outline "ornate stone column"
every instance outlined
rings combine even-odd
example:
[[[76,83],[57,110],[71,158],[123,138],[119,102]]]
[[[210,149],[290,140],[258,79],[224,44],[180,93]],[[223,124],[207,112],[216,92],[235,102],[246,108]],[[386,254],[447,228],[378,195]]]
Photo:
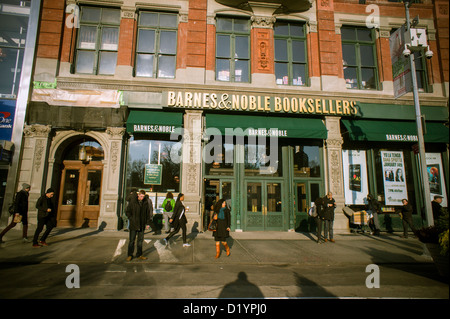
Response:
[[[325,159],[326,163],[326,186],[327,192],[332,192],[334,198],[337,206],[335,212],[334,228],[335,232],[343,232],[349,230],[349,225],[347,217],[343,214],[342,209],[345,205],[343,172],[342,163],[342,146],[343,140],[340,131],[340,117],[325,117],[325,124],[328,131],[328,136],[326,141],[325,150],[326,155]]]
[[[106,157],[103,161],[103,183],[100,206],[100,210],[98,223],[99,227],[104,227],[105,230],[117,230],[117,224],[118,216],[117,212],[120,206],[118,202],[120,197],[119,194],[120,174],[121,170],[120,168],[122,155],[122,149],[123,137],[125,133],[125,128],[121,127],[108,127],[104,135],[109,144],[109,151],[105,152]]]
[[[201,194],[202,184],[202,158],[201,145],[203,128],[202,121],[202,111],[192,110],[187,110],[184,116],[184,126],[183,147],[182,151],[183,155],[182,168],[182,180],[181,191],[185,196],[184,203],[186,208],[190,207],[186,214],[188,221],[188,227],[190,227],[191,231],[199,231],[202,226]]]
[[[51,131],[51,125],[44,125],[34,124],[32,125],[25,125],[24,130],[24,136],[23,151],[18,176],[17,191],[22,189],[22,184],[26,183],[31,185],[29,196],[29,215],[28,219],[31,224],[35,224],[37,220],[37,213],[35,207],[36,202],[44,190],[42,188],[45,169],[46,171],[46,157],[49,144],[49,135]]]

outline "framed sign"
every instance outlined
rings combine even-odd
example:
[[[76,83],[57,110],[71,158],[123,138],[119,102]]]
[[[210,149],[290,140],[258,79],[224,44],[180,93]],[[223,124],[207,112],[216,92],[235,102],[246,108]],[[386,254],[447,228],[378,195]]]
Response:
[[[368,182],[366,160],[366,152],[363,150],[343,150],[343,170],[344,176],[345,198],[345,204],[352,205],[361,205],[365,204],[365,199],[369,191],[368,186]]]
[[[151,185],[161,185],[162,181],[162,165],[160,164],[146,164],[145,166],[144,179],[144,184]]]

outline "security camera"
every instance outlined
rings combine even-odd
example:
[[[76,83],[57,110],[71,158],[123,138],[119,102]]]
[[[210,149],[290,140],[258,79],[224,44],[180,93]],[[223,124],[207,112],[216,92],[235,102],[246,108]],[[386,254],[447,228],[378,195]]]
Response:
[[[427,50],[425,53],[425,56],[427,59],[431,59],[433,56],[433,51],[430,50],[428,45]]]
[[[402,53],[405,57],[409,57],[411,55],[411,51],[405,44],[405,48]]]

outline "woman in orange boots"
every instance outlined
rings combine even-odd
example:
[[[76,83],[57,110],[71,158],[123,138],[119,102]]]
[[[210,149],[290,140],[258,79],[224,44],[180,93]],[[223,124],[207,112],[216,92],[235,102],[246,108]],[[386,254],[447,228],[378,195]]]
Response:
[[[217,220],[217,229],[212,233],[215,239],[216,245],[216,257],[214,258],[219,258],[221,249],[220,245],[221,243],[225,247],[227,256],[231,255],[230,254],[230,249],[227,243],[227,239],[229,236],[230,227],[231,223],[231,217],[230,210],[226,206],[226,202],[224,199],[220,199],[216,204],[214,208],[214,213],[213,218]]]

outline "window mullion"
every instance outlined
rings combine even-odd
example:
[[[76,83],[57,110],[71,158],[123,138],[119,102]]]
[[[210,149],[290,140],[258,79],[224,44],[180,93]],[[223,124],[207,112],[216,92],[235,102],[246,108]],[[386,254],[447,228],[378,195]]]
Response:
[[[102,31],[102,27],[99,23],[97,26],[97,35],[95,44],[94,55],[94,59],[93,74],[97,75],[98,74],[98,70],[100,55],[101,47]]]
[[[155,42],[154,46],[155,50],[154,50],[153,69],[153,78],[157,78],[158,72],[159,60],[160,52],[160,31],[161,30],[157,29],[155,31]]]
[[[233,32],[230,36],[230,78],[231,82],[235,82],[235,55],[236,51],[235,42],[236,37],[234,33]]]

